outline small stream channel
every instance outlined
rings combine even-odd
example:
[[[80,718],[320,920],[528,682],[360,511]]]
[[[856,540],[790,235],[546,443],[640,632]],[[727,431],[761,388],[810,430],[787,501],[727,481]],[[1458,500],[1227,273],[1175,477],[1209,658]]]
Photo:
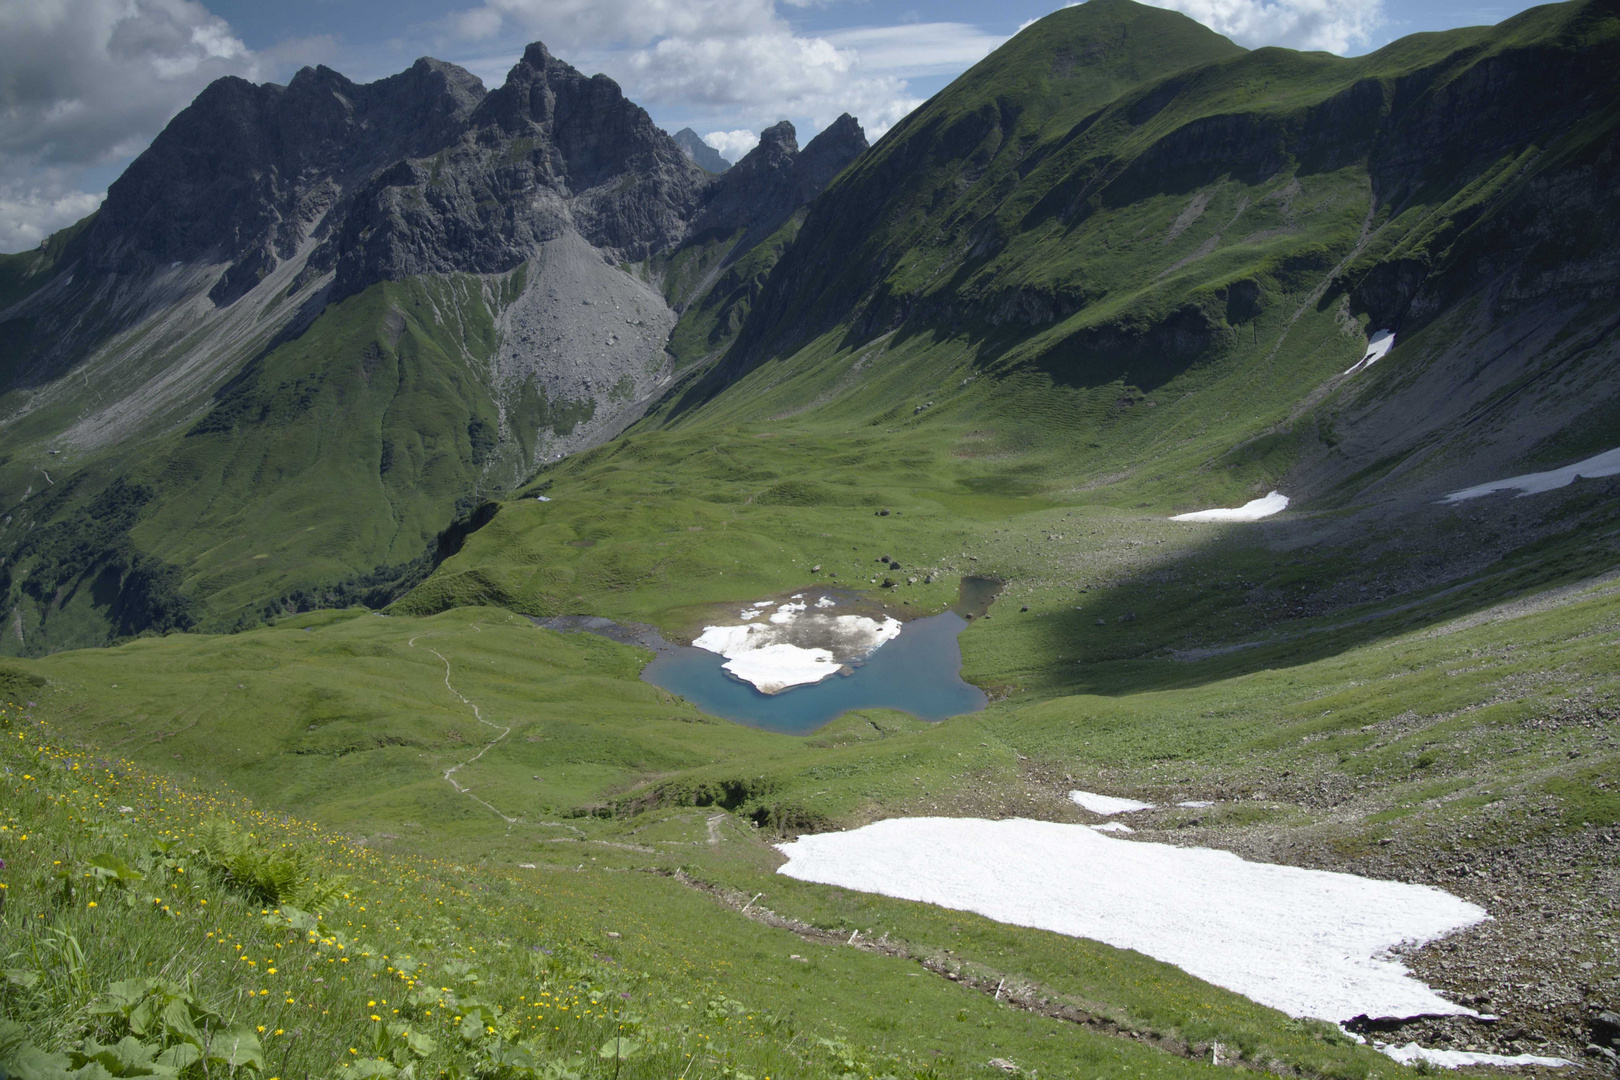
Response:
[[[641,671],[642,680],[679,695],[711,715],[785,734],[809,734],[847,710],[877,708],[897,709],[931,722],[983,709],[988,701],[983,691],[960,678],[962,661],[958,635],[975,618],[983,617],[1003,585],[993,579],[969,577],[961,581],[958,603],[943,613],[906,622],[901,633],[847,673],[769,695],[723,671],[725,657],[705,650],[668,643],[651,626],[618,623],[604,618],[569,616],[533,620],[544,628],[568,632],[590,632],[653,650],[658,655]]]

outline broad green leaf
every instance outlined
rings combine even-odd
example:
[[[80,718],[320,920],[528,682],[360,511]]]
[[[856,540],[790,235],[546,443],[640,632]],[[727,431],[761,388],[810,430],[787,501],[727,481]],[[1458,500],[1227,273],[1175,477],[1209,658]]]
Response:
[[[207,1062],[218,1062],[233,1068],[247,1067],[260,1070],[264,1069],[265,1059],[257,1035],[247,1025],[238,1025],[228,1030],[213,1032],[206,1049]]]
[[[142,880],[145,876],[129,866],[118,857],[109,853],[92,856],[88,861],[88,865],[99,872],[98,876],[110,876],[124,882]]]
[[[5,1068],[11,1080],[64,1080],[70,1073],[71,1064],[66,1054],[58,1053],[48,1054],[30,1045],[23,1045],[7,1058]]]
[[[599,1048],[598,1057],[606,1059],[627,1060],[640,1050],[641,1043],[637,1040],[619,1037],[609,1040]]]
[[[202,1056],[198,1048],[188,1043],[181,1042],[173,1045],[156,1056],[155,1063],[159,1067],[172,1070],[177,1073],[183,1071],[201,1060]]]

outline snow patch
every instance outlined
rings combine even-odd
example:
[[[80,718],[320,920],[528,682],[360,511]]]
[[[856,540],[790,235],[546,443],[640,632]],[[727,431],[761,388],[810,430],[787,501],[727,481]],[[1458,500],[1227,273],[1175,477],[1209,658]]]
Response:
[[[1410,1065],[1420,1061],[1444,1068],[1452,1069],[1469,1066],[1491,1066],[1510,1067],[1535,1065],[1547,1067],[1569,1066],[1573,1063],[1565,1059],[1524,1054],[1509,1056],[1478,1052],[1425,1048],[1413,1042],[1400,1047],[1375,1043],[1376,1049],[1404,1064]]]
[[[822,596],[817,601],[815,606],[819,609],[824,609],[836,606],[835,601],[828,597]]]
[[[723,667],[739,678],[751,683],[767,694],[777,693],[792,686],[818,682],[839,670],[842,666],[828,649],[807,649],[788,644],[773,644],[739,652],[737,656],[729,660]]]
[[[1107,816],[1155,808],[1153,804],[1127,798],[1110,796],[1077,790],[1069,791],[1069,798],[1079,806],[1101,816]]]
[[[1578,477],[1592,479],[1620,474],[1620,448],[1615,448],[1561,469],[1523,475],[1495,481],[1453,492],[1445,496],[1444,502],[1453,503],[1508,490],[1518,490],[1522,497],[1568,486]]]
[[[1206,808],[1214,805],[1213,801],[1202,800],[1179,801],[1176,805],[1180,807],[1193,808]]]
[[[1289,505],[1290,499],[1275,490],[1264,497],[1251,501],[1238,508],[1218,508],[1173,516],[1170,520],[1199,522],[1222,521],[1255,521],[1275,514],[1285,509]]]
[[[1368,350],[1362,359],[1342,374],[1351,375],[1371,366],[1384,357],[1394,346],[1395,336],[1392,330],[1378,330],[1368,340]]]
[[[889,616],[882,621],[855,615],[806,614],[807,602],[777,604],[765,600],[741,612],[744,620],[757,620],[767,607],[776,606],[766,621],[750,621],[734,626],[709,626],[692,642],[694,646],[727,657],[723,669],[769,695],[794,687],[819,682],[851,663],[859,662],[900,633],[903,623]]]
[[[1484,910],[1436,888],[1244,860],[1225,851],[1116,839],[1086,826],[1027,820],[912,818],[881,821],[852,831],[811,835],[777,847],[789,860],[778,872],[791,877],[975,912],[1003,922],[1088,938],[1141,952],[1291,1015],[1340,1022],[1360,1014],[1379,1016],[1476,1014],[1440,996],[1417,979],[1389,951],[1401,943],[1425,943],[1488,918]]]
[[[806,610],[807,605],[801,602],[796,604],[792,603],[784,603],[769,617],[771,622],[778,625],[784,625],[795,621],[798,614]]]
[[[1109,822],[1103,824],[1090,826],[1094,831],[1108,833],[1127,834],[1131,834],[1136,831],[1128,826],[1120,822]]]

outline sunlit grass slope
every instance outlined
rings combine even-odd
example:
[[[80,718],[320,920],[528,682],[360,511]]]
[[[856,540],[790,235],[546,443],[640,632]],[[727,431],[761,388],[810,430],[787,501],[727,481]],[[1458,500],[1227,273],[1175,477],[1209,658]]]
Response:
[[[1,989],[0,1059],[16,1076],[58,1077],[95,1062],[109,1071],[73,1075],[400,1076],[560,1077],[573,1076],[974,1076],[996,1055],[1032,1072],[1089,1071],[1151,1078],[1210,1074],[1203,1048],[1211,1038],[1245,1060],[1284,1062],[1306,1076],[1357,1078],[1405,1073],[1324,1025],[1298,1024],[1131,953],[1033,934],[1054,986],[1034,990],[1104,1026],[1049,1018],[1018,981],[1019,1008],[936,973],[978,976],[1027,950],[1003,929],[965,914],[939,919],[908,905],[881,903],[830,917],[881,918],[895,927],[895,944],[878,950],[841,946],[827,934],[812,941],[741,916],[686,877],[629,873],[578,852],[528,868],[384,855],[264,803],[184,786],[131,762],[57,740],[20,705],[4,711],[3,758],[7,981]],[[905,930],[980,955],[971,961],[900,937]],[[286,861],[301,852],[297,878],[243,870]],[[330,899],[312,914],[286,901],[324,889]],[[720,850],[749,844],[730,827]],[[606,854],[638,846],[618,843],[591,847]]]

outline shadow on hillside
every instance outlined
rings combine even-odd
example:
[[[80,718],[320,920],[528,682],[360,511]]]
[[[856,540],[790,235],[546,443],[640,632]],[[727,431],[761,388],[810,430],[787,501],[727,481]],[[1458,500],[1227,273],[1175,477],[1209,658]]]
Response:
[[[1620,479],[1587,481],[1537,497],[1541,507],[1509,506],[1514,496],[1502,495],[1457,505],[1416,505],[1370,526],[1371,514],[1304,517],[1237,526],[1213,526],[1210,540],[1143,566],[1109,586],[1078,592],[1073,608],[1018,627],[1001,647],[1017,654],[1015,681],[1028,700],[1077,694],[1116,695],[1194,687],[1263,671],[1312,664],[1369,644],[1476,615],[1510,601],[1579,583],[1620,568]],[[1008,604],[1005,620],[1029,619]]]

